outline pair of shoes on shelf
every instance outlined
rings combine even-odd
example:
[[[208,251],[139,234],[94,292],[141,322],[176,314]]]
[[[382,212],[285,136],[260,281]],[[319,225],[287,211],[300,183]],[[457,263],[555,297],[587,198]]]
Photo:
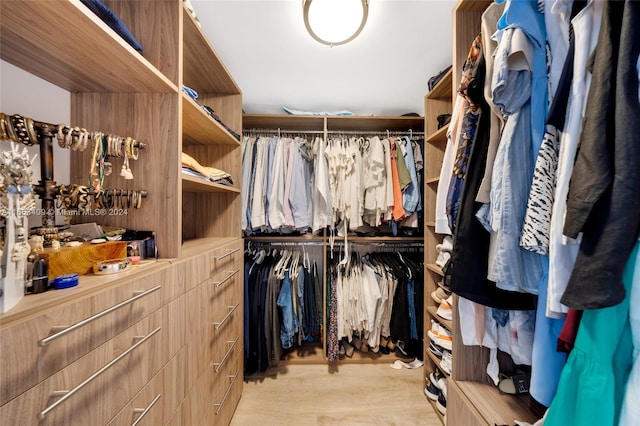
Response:
[[[451,351],[445,350],[443,350],[442,358],[441,359],[439,364],[441,369],[446,373],[451,376],[452,368],[452,355]]]
[[[437,369],[429,375],[429,377],[425,378],[426,384],[424,392],[428,398],[436,402],[436,407],[442,415],[446,415],[447,380],[439,369]]]
[[[342,348],[344,348],[345,355],[350,358],[353,356],[354,351],[354,347],[345,339],[343,339],[342,342]]]
[[[442,358],[442,356],[444,349],[436,344],[432,341],[431,341],[429,345],[429,349],[436,357],[441,358]]]
[[[451,256],[450,252],[442,251],[441,251],[438,256],[435,262],[436,265],[443,269],[449,260],[450,260]]]
[[[441,347],[450,351],[452,350],[452,336],[450,332],[436,321],[432,319],[432,324],[431,328],[427,333],[432,342]]]
[[[438,287],[435,291],[431,292],[431,296],[434,301],[439,304],[443,302],[442,301],[447,299],[451,296],[451,292],[447,290],[443,287]]]
[[[529,392],[530,380],[531,376],[530,373],[522,370],[517,370],[512,374],[500,374],[500,380],[498,386],[500,392],[507,394],[521,394]]]
[[[452,309],[452,296],[449,296],[449,297],[441,302],[436,312],[437,315],[444,319],[451,321],[453,316]]]

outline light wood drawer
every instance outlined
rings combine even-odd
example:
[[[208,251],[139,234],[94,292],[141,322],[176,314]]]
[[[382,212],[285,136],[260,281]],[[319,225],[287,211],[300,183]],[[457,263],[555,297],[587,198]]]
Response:
[[[234,265],[238,263],[242,264],[244,255],[243,248],[243,243],[241,239],[215,249],[211,250],[210,255],[210,276],[215,276],[224,270],[231,271],[235,269]]]
[[[161,367],[163,338],[162,329],[162,312],[158,311],[42,382],[0,408],[0,419],[20,419],[20,425],[97,425],[104,424],[116,414],[130,399]],[[54,391],[69,391],[68,393],[51,398]]]
[[[112,426],[141,426],[145,425],[154,426],[163,424],[169,420],[181,403],[185,395],[183,370],[185,358],[183,349],[157,374],[153,378],[107,425]]]
[[[207,284],[203,284],[187,292],[186,297],[186,329],[185,331],[187,360],[186,377],[187,388],[190,389],[194,384],[208,363],[207,350],[207,341],[208,329],[212,327],[208,320],[207,301]]]
[[[184,286],[185,291],[192,289],[210,277],[210,255],[207,253],[202,254],[177,263],[176,268],[179,282]]]
[[[3,404],[70,364],[162,306],[165,297],[163,288],[165,281],[164,271],[133,282],[128,282],[74,303],[0,330],[0,351],[2,355],[4,367],[0,376],[0,404]],[[61,334],[55,335],[62,330],[56,327],[69,327]]]
[[[236,356],[224,371],[223,375],[219,375],[214,378],[213,392],[214,396],[214,401],[212,406],[208,409],[202,424],[213,425],[228,425],[231,421],[232,416],[239,401],[242,391],[243,381],[242,361],[241,357]]]

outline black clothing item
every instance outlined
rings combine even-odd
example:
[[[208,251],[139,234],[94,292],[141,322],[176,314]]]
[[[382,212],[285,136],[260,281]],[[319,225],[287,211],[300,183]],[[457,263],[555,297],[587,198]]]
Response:
[[[640,51],[640,1],[608,1],[605,6],[595,55],[592,81],[588,96],[583,130],[568,194],[564,234],[574,238],[582,231],[583,235],[575,266],[561,302],[574,309],[591,309],[608,307],[621,303],[626,293],[621,280],[624,266],[640,234],[640,127],[640,107],[638,97],[638,76],[636,66]]]
[[[477,70],[477,74],[469,85],[468,95],[476,105],[480,106],[481,112],[473,146],[469,159],[468,170],[462,188],[461,201],[454,236],[454,241],[451,259],[448,265],[450,287],[453,292],[467,299],[486,306],[503,309],[518,310],[535,310],[535,298],[532,294],[506,291],[496,287],[495,283],[487,279],[490,235],[476,218],[476,214],[482,204],[475,201],[485,170],[489,141],[490,112],[483,93],[486,66],[484,57],[481,53]]]

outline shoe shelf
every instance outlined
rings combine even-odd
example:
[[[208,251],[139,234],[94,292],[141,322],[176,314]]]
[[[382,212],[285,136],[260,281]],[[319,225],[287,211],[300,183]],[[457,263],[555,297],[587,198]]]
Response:
[[[437,307],[431,305],[427,305],[429,306],[426,306],[426,310],[431,317],[445,327],[448,331],[453,332],[453,324],[452,320],[448,320],[441,317],[441,316],[437,315]]]
[[[439,358],[429,350],[427,349],[426,353],[428,357],[433,363],[434,365],[440,369],[440,370],[448,379],[451,375],[439,367],[441,359]],[[430,370],[430,372],[432,371],[434,370]]]
[[[543,413],[535,413],[532,408],[534,403],[529,394],[517,395],[504,394],[491,384],[480,382],[447,380],[447,403],[449,409],[456,413],[456,420],[466,424],[496,425],[500,426],[512,425],[515,420],[533,423],[542,417]]]
[[[444,126],[433,133],[426,137],[425,142],[430,144],[437,145],[444,144],[448,141],[447,140],[446,134],[448,129],[448,125]]]
[[[446,424],[444,415],[437,409],[436,403],[437,402],[432,400],[425,395],[425,397],[431,406],[432,406],[433,410],[443,424],[443,425]]]
[[[438,265],[434,264],[425,264],[425,268],[443,277],[444,277],[444,274],[442,270]]]
[[[207,114],[204,109],[184,93],[182,95],[183,117],[183,144],[188,145],[241,145],[241,143],[219,123]]]
[[[425,183],[428,185],[435,185],[439,183],[440,177],[441,176],[436,176],[429,178],[425,179]]]

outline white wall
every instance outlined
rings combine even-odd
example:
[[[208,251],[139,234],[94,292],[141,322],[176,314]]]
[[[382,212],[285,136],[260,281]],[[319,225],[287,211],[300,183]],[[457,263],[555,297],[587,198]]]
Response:
[[[317,43],[306,32],[302,16],[302,0],[191,0],[205,33],[243,91],[244,108],[247,113],[283,113],[281,106],[310,111],[333,111],[347,109],[359,115],[396,115],[412,112],[423,114],[428,79],[450,64],[452,46],[451,15],[455,0],[370,0],[370,12],[368,22],[362,33],[349,44],[332,48]]]
[[[0,60],[0,111],[10,115],[19,114],[40,121],[58,124],[70,124],[70,93],[48,82],[22,70],[7,62]],[[69,150],[60,148],[54,142],[54,179],[59,183],[69,184],[70,179],[70,171]],[[40,160],[39,155],[32,168],[34,172],[33,182],[37,183],[40,178]],[[29,227],[41,226],[40,218],[29,217]],[[11,149],[9,143],[2,141],[0,145],[0,151]],[[38,146],[29,147],[30,157],[38,153]],[[38,199],[38,209],[40,204]],[[62,223],[59,218],[58,223]]]

